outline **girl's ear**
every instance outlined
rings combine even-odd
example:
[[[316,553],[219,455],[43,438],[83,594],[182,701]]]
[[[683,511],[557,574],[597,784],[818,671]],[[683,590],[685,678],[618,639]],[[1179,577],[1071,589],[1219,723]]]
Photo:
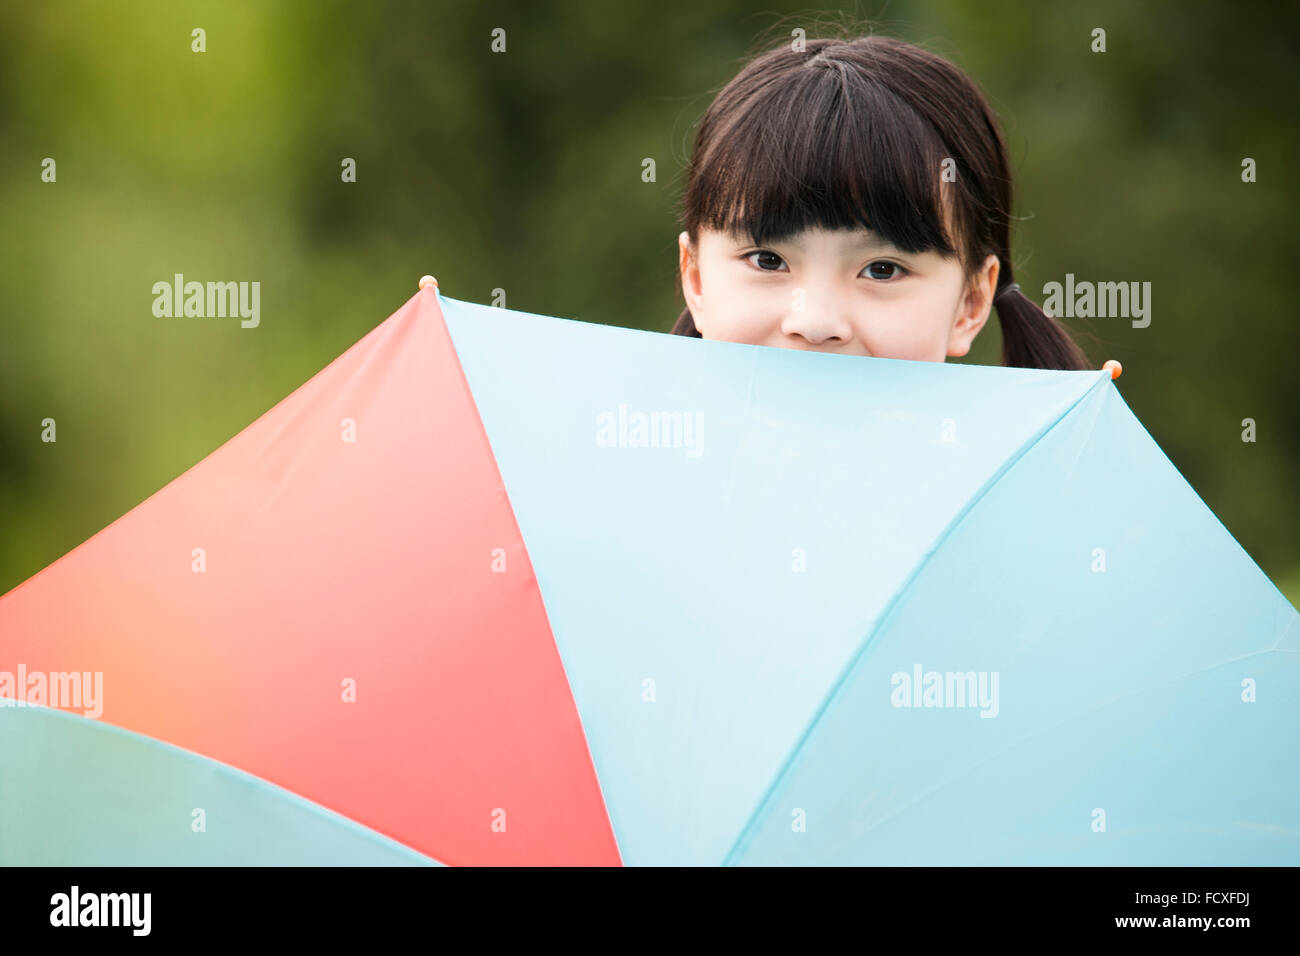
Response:
[[[684,230],[679,234],[679,264],[682,288],[687,307],[694,315],[699,316],[699,307],[702,300],[701,285],[698,258],[691,245],[688,232]]]
[[[967,355],[974,339],[983,328],[988,319],[993,305],[1000,265],[998,256],[989,254],[979,272],[964,293],[948,339],[947,355],[958,357]]]

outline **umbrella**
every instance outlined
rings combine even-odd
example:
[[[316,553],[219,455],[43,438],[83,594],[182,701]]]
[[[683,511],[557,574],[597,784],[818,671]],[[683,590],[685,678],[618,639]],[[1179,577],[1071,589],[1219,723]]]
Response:
[[[1292,864],[1300,862],[1300,633],[1296,612],[1189,486],[1126,406],[1108,372],[1014,369],[843,356],[664,335],[457,301],[424,282],[420,292],[327,367],[214,452],[93,537],[0,599],[0,695],[24,704],[0,710],[0,863],[867,864]]]

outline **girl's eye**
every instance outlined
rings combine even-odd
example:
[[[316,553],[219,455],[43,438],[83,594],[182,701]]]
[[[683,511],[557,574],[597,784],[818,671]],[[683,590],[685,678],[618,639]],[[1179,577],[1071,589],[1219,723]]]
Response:
[[[768,250],[761,250],[747,254],[742,258],[753,262],[753,256],[768,257],[760,262],[756,262],[753,264],[763,271],[779,271],[775,266],[782,263],[780,256],[775,253]],[[761,262],[774,266],[769,268]]]
[[[899,264],[884,260],[870,263],[867,269],[871,278],[886,282],[907,274],[907,270]],[[779,255],[768,250],[759,250],[742,256],[762,271],[774,272],[779,271],[783,261]],[[756,262],[754,257],[759,257]]]
[[[899,275],[905,274],[907,270],[895,263],[887,261],[878,261],[870,264],[867,269],[872,278],[887,281]],[[890,270],[889,274],[882,275],[872,270],[883,269]]]

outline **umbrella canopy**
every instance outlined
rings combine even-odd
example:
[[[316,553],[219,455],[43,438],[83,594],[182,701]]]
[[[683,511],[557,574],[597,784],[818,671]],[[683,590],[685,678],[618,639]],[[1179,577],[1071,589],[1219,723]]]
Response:
[[[1186,483],[1128,409],[1107,372],[1056,372],[851,357],[661,335],[482,306],[424,289],[344,354],[223,446],[100,533],[0,599],[0,695],[48,706],[0,708],[0,863],[319,862],[490,864],[1233,864],[1300,863],[1300,631],[1294,610]]]

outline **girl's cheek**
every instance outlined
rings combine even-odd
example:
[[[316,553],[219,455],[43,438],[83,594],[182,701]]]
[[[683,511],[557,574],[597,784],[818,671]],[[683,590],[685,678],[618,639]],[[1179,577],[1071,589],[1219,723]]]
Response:
[[[923,305],[918,305],[908,310],[903,322],[892,328],[892,346],[899,354],[890,356],[920,361],[944,361],[947,345],[947,324],[938,310],[928,309]]]
[[[752,315],[733,324],[729,340],[747,344],[761,344],[771,339],[778,328],[777,323],[765,317]]]
[[[872,353],[880,357],[921,361],[941,361],[945,343],[940,341],[926,329],[912,328],[914,329],[893,330],[893,334],[876,337],[875,341],[868,344],[873,345]]]
[[[738,297],[731,302],[725,314],[719,317],[719,337],[724,337],[730,341],[748,344],[758,344],[770,337],[780,321],[774,317],[770,303],[757,300],[752,301],[742,297]]]

